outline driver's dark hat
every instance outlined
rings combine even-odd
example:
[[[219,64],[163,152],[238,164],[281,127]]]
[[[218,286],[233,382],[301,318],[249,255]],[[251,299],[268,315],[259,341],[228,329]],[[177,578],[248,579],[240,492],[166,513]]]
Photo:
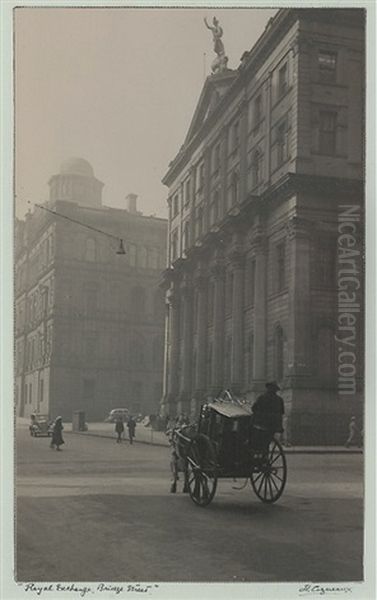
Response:
[[[265,385],[266,388],[273,391],[278,391],[281,389],[275,381],[272,382],[267,382]]]

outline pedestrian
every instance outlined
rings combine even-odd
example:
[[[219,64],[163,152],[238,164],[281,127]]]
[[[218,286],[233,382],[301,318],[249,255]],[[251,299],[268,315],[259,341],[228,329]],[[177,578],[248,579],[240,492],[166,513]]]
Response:
[[[60,446],[65,443],[62,437],[62,432],[64,428],[62,422],[62,417],[58,416],[55,420],[53,427],[52,434],[52,438],[50,446],[52,448],[56,447],[56,450],[59,451],[61,450]]]
[[[350,421],[349,424],[349,432],[347,440],[344,447],[348,448],[353,445],[355,445],[359,447],[361,447],[361,433],[357,425],[356,418],[355,416],[352,416]]]
[[[129,438],[130,444],[133,444],[133,439],[135,436],[136,423],[133,417],[131,415],[128,419],[127,425]]]
[[[118,417],[116,421],[115,427],[115,431],[117,434],[117,439],[116,441],[117,443],[121,443],[122,439],[122,435],[124,431],[124,426],[122,417]]]
[[[265,385],[267,391],[258,397],[252,408],[254,419],[253,424],[274,433],[283,433],[284,400],[276,392],[280,390],[280,388],[276,382],[268,382]]]

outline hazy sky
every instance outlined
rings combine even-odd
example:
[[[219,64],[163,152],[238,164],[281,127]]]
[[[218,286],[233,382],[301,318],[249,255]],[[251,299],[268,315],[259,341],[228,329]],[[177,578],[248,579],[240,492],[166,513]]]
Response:
[[[166,204],[167,190],[160,181],[184,139],[206,76],[210,73],[210,65],[214,57],[211,32],[204,27],[203,18],[217,16],[224,30],[223,40],[231,68],[237,68],[243,51],[250,49],[263,31],[268,19],[276,13],[276,9],[199,9],[49,8],[16,8],[16,175],[17,215],[23,216],[27,208],[26,201],[39,202],[48,199],[48,179],[58,172],[61,162],[68,157],[76,156],[85,158],[91,163],[96,177],[104,183],[103,201],[107,206],[125,207],[124,197],[131,191],[139,195],[138,208],[146,214],[167,215]]]

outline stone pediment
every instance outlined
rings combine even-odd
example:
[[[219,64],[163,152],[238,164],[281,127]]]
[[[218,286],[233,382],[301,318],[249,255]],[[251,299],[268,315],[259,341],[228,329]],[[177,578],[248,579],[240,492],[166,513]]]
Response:
[[[237,71],[227,69],[220,73],[211,75],[207,77],[196,108],[185,140],[184,145],[188,144],[200,129],[209,116],[214,110],[231,85],[237,75]]]

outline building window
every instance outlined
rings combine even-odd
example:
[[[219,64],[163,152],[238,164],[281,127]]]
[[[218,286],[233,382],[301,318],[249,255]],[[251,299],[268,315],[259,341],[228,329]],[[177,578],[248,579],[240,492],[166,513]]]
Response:
[[[285,287],[286,283],[286,264],[285,255],[286,251],[285,246],[285,242],[281,242],[276,247],[276,283],[278,292],[282,291]]]
[[[211,204],[210,205],[210,224],[213,225],[217,222],[218,217],[219,199],[219,192],[215,191],[213,195]]]
[[[197,173],[198,173],[197,182],[197,189],[200,190],[203,188],[204,184],[204,163],[201,163],[199,166]]]
[[[252,188],[257,186],[261,181],[261,164],[262,160],[261,154],[259,150],[256,150],[253,155],[252,157],[251,166],[251,186]]]
[[[240,142],[239,133],[239,121],[238,121],[233,124],[231,130],[230,147],[230,151],[231,153],[235,152],[238,148]]]
[[[279,166],[286,162],[288,158],[288,129],[287,122],[285,121],[279,125],[277,129],[277,165]]]
[[[185,205],[187,205],[190,203],[191,197],[191,183],[190,179],[188,179],[185,184]]]
[[[337,65],[337,53],[333,52],[325,51],[319,51],[318,57],[319,77],[321,81],[330,83],[336,81]]]
[[[87,238],[85,244],[85,260],[91,262],[95,261],[96,259],[96,243],[94,239],[92,238]]]
[[[183,236],[183,246],[185,250],[189,248],[190,240],[190,226],[188,221],[186,221],[184,225]]]
[[[239,202],[239,176],[237,172],[233,172],[232,177],[231,175],[230,194],[230,207],[233,206]]]
[[[213,172],[214,174],[218,172],[220,168],[220,143],[219,143],[214,147],[213,154]]]
[[[196,237],[198,238],[202,235],[203,229],[203,211],[202,207],[201,207],[197,209],[196,228]]]
[[[173,217],[177,216],[179,211],[179,196],[177,193],[174,197],[173,202]]]
[[[253,118],[252,122],[253,124],[253,128],[257,127],[261,120],[262,116],[262,99],[261,95],[258,95],[255,100],[254,103]]]
[[[172,250],[172,256],[171,258],[173,262],[178,256],[178,233],[176,229],[172,234],[171,248]]]
[[[283,96],[287,91],[288,87],[288,66],[286,62],[279,70],[278,75],[278,91],[279,97]]]
[[[33,403],[32,402],[32,383],[30,383],[29,386],[29,404]]]
[[[319,152],[322,154],[331,155],[335,155],[336,149],[336,120],[337,116],[335,112],[329,111],[320,111],[319,116]]]

